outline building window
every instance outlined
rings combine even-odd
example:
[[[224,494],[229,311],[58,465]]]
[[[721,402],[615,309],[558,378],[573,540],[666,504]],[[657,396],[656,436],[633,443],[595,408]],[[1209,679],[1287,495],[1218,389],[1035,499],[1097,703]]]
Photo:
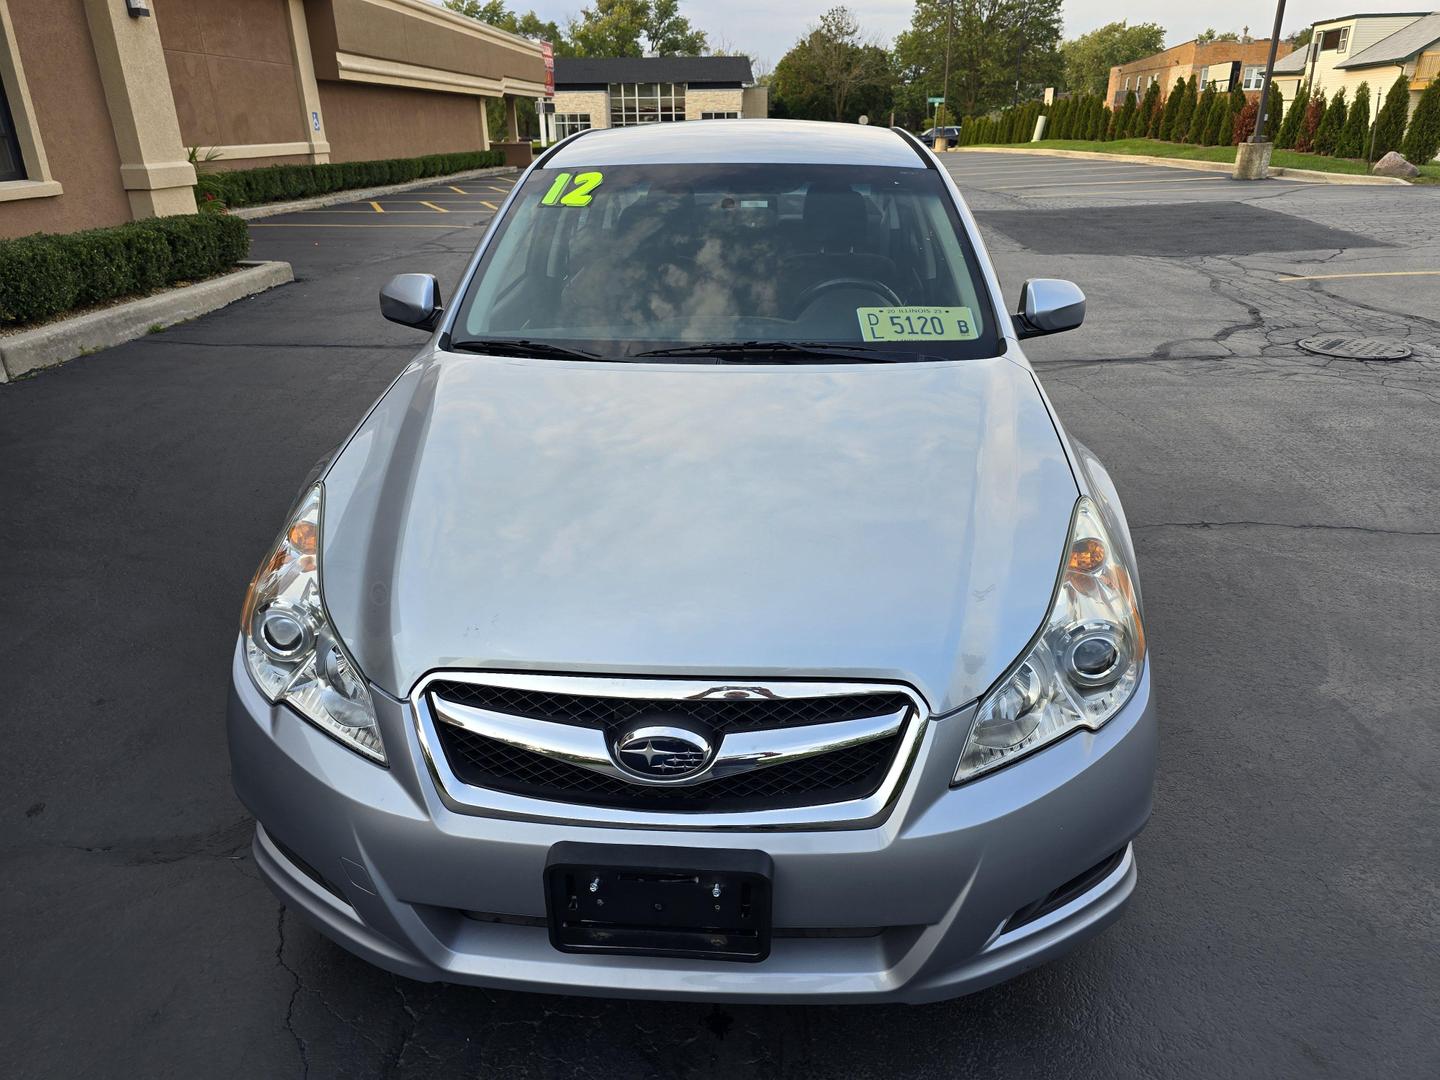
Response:
[[[1348,51],[1348,44],[1350,32],[1350,27],[1341,27],[1337,48],[1337,52],[1343,54]]]
[[[1248,91],[1253,90],[1257,91],[1261,89],[1261,85],[1263,80],[1264,68],[1260,66],[1247,66],[1244,70],[1243,89]]]
[[[1129,90],[1131,85],[1131,78],[1127,76],[1125,79],[1123,87],[1124,90]]]
[[[1209,67],[1205,66],[1200,69],[1198,84],[1198,89],[1202,90],[1205,89],[1209,81]]]
[[[591,114],[559,114],[555,115],[556,129],[556,138],[562,139],[568,136],[592,128]]]
[[[701,113],[700,119],[704,120],[721,119],[740,119],[740,113],[733,111],[707,111]]]
[[[1348,26],[1323,32],[1319,39],[1319,51],[1347,52],[1350,28]]]
[[[0,181],[14,181],[27,179],[27,175],[8,100],[3,85],[0,85]]]
[[[647,84],[612,84],[609,89],[610,100],[611,126],[617,127],[660,122],[685,121],[685,85],[670,83]]]

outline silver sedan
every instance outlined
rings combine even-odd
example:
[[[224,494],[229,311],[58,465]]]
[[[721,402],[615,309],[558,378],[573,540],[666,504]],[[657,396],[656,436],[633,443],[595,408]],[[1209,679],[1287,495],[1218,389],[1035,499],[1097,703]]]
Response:
[[[1067,281],[1028,280],[1011,314],[968,209],[935,156],[903,131],[779,121],[715,121],[584,132],[545,152],[514,186],[447,305],[433,276],[402,274],[380,294],[385,317],[429,332],[429,341],[301,493],[248,591],[233,663],[228,724],[235,788],[256,819],[255,860],[282,900],[356,955],[410,978],[559,993],[745,1001],[922,1002],[971,992],[1057,956],[1117,918],[1137,883],[1132,841],[1150,814],[1157,735],[1135,558],[1120,501],[1103,466],[1063,429],[1021,350],[1021,339],[1080,326],[1085,297]]]

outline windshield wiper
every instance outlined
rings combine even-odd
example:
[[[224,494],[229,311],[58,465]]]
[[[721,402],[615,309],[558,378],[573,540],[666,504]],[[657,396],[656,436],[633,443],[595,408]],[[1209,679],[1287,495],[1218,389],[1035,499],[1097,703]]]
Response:
[[[572,348],[534,339],[503,338],[451,339],[450,349],[492,354],[557,359],[592,361],[607,359],[599,354],[587,350]]]
[[[768,356],[781,356],[787,359],[808,357],[817,360],[855,362],[896,362],[901,358],[919,357],[924,354],[883,350],[866,346],[807,341],[755,341],[703,343],[654,349],[632,354],[641,357],[654,357],[712,355],[718,358]]]

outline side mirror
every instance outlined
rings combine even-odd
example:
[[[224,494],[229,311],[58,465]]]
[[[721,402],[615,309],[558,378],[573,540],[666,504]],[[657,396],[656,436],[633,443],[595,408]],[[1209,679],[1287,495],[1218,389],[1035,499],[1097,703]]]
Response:
[[[381,312],[387,320],[426,331],[433,331],[443,311],[438,280],[431,274],[407,273],[394,276],[381,290],[379,296]]]
[[[1083,323],[1087,299],[1077,285],[1067,280],[1038,278],[1027,280],[1022,288],[1019,308],[1013,320],[1017,337],[1022,339],[1063,332],[1077,328]]]

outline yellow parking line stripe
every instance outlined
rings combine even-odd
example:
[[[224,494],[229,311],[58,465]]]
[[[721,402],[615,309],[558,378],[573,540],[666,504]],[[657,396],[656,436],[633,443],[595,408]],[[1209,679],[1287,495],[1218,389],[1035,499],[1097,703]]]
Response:
[[[507,187],[487,186],[488,190],[504,194],[508,194],[510,189]]]
[[[494,203],[487,201],[481,200],[481,205],[487,208],[492,211],[496,211],[498,209]]]
[[[1358,272],[1315,275],[1279,275],[1276,280],[1284,282],[1295,281],[1328,280],[1351,278],[1395,277],[1422,276],[1440,276],[1440,270],[1416,270],[1414,271]]]
[[[374,213],[385,213],[385,211],[378,201],[371,201],[370,204]]]
[[[464,195],[469,194],[461,188],[457,186],[452,185],[448,185],[451,191]]]
[[[1063,187],[1092,187],[1131,184],[1180,183],[1209,182],[1229,179],[1228,175],[1218,174],[1211,176],[1176,178],[1138,179],[1118,180],[1096,180],[1043,184],[1032,184],[1016,185],[1027,189],[1033,189]]]
[[[421,200],[420,205],[426,206],[439,213],[449,213],[449,210],[436,204],[433,202]]]

